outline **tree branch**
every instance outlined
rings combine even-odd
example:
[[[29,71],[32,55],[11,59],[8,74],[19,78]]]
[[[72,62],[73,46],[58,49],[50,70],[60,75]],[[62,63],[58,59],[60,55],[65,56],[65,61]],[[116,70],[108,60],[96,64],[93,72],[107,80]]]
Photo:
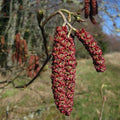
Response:
[[[15,86],[14,82],[13,85],[15,88],[24,88],[28,86],[32,83],[34,82],[34,81],[39,75],[43,69],[50,59],[51,58],[51,54],[46,60],[36,75],[33,79],[26,84],[25,85]]]

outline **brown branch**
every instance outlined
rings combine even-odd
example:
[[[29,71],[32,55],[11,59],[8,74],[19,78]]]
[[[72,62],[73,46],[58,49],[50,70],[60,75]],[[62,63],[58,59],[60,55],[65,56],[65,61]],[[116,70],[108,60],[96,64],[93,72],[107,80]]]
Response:
[[[12,75],[9,76],[6,80],[3,81],[0,81],[0,84],[5,84],[3,87],[0,87],[0,89],[2,89],[8,86],[10,84],[13,84],[13,86],[15,86],[15,83],[14,82],[23,71],[23,70],[27,70],[24,68],[20,70],[19,73],[13,78],[11,80],[8,80],[8,78],[10,79]],[[30,65],[33,65],[34,63],[30,64]],[[39,59],[40,60],[40,58]],[[42,57],[42,56],[41,56]],[[5,83],[6,83],[6,84]]]
[[[12,80],[8,81],[6,82],[8,82],[4,87],[0,87],[0,89],[2,89],[9,85],[11,82],[13,86],[13,87],[18,88],[24,88],[28,86],[32,83],[34,82],[34,81],[39,75],[43,69],[50,59],[51,57],[51,53],[44,63],[34,78],[26,84],[24,85],[16,86],[13,79],[13,82]],[[14,79],[16,79],[15,77]],[[17,77],[17,76],[16,75],[16,77]]]
[[[48,21],[53,17],[59,13],[56,12],[52,14],[42,22],[42,26],[44,27],[45,25],[45,23],[46,25]]]
[[[42,33],[42,35],[44,43],[45,51],[47,57],[48,59],[48,50],[47,45],[47,41],[45,33],[44,27],[40,26],[40,25],[39,23],[39,27]]]
[[[3,84],[8,82],[6,79],[5,81],[1,81],[0,84]]]
[[[64,21],[64,25],[68,24],[67,25],[73,30],[76,31],[76,30],[67,20],[65,16],[62,11],[64,9],[60,9],[62,10],[59,10],[52,14],[44,21],[43,21],[41,26],[45,26],[45,23],[46,25],[48,21],[53,17],[58,14],[60,14],[62,17]],[[65,8],[64,11],[65,13]]]
[[[46,60],[36,75],[33,79],[26,84],[24,85],[16,86],[13,81],[13,83],[12,83],[15,88],[24,88],[28,86],[32,83],[34,82],[34,81],[39,75],[43,69],[50,59],[51,58],[51,54]]]
[[[0,89],[2,89],[8,86],[11,83],[14,84],[14,82],[18,76],[23,72],[23,69],[20,71],[20,73],[17,74],[12,80],[5,80],[5,81],[1,81],[0,84],[5,84],[3,87],[0,87]],[[10,77],[10,76],[9,76]],[[6,83],[6,84],[5,84]]]

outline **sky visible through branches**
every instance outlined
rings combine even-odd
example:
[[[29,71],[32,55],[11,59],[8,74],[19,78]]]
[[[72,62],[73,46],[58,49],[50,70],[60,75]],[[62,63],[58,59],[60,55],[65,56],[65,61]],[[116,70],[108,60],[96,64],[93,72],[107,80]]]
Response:
[[[110,35],[111,34],[115,34],[119,36],[120,36],[120,4],[119,0],[105,0],[101,2],[100,5],[101,12],[99,12],[99,15],[102,17],[103,21],[101,25],[103,26],[102,29],[103,27],[103,32],[104,32]]]

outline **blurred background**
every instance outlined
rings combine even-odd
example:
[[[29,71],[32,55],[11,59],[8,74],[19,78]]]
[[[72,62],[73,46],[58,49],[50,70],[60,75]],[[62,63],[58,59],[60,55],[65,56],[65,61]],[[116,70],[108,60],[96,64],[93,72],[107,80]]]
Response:
[[[99,11],[97,16],[95,16],[97,23],[96,25],[92,24],[90,20],[84,18],[84,0],[0,0],[0,120],[120,120],[120,74],[119,76],[120,70],[120,2],[117,0],[98,0],[98,9]],[[40,73],[40,75],[36,78],[34,82],[26,87],[24,85],[30,82],[35,75],[29,76],[28,71],[31,56],[37,56],[39,63],[39,68],[43,65],[46,58],[46,47],[47,47],[49,55],[51,53],[52,49],[53,42],[55,30],[56,27],[63,24],[63,21],[59,15],[54,16],[45,26],[46,46],[45,45],[42,32],[38,24],[37,17],[37,12],[42,10],[43,16],[43,21],[49,16],[53,13],[60,9],[66,9],[73,12],[79,11],[81,19],[86,20],[83,22],[74,22],[74,27],[78,29],[85,28],[94,38],[102,50],[105,58],[107,70],[103,73],[97,73],[94,67],[92,60],[90,56],[84,47],[77,38],[75,38],[76,50],[77,65],[76,70],[76,82],[75,89],[73,110],[70,117],[66,117],[59,112],[55,106],[51,86],[51,65],[52,59],[50,59],[48,63]],[[16,38],[19,33],[21,39],[25,42],[24,47],[20,47],[24,50],[26,43],[27,45],[26,49],[27,53],[23,52],[24,56],[21,57],[22,61],[17,62],[17,59],[14,58],[17,49],[16,44]],[[24,88],[15,88],[15,86],[24,86]],[[75,21],[74,17],[72,20]]]

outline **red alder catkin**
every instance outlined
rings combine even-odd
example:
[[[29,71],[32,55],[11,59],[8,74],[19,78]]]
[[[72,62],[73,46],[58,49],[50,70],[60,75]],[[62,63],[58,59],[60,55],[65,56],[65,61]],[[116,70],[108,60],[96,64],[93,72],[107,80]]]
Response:
[[[62,113],[68,116],[69,116],[72,110],[73,102],[74,91],[75,81],[75,74],[76,70],[75,69],[76,65],[75,50],[75,45],[72,37],[70,35],[68,38],[67,34],[68,35],[67,27],[65,26],[58,26],[56,29],[56,31],[54,39],[53,51],[52,55],[53,55],[52,69],[52,73],[51,77],[52,81],[52,86],[55,102],[55,103],[57,107],[60,111]]]
[[[14,63],[15,60],[15,58],[20,65],[24,62],[22,61],[27,61],[27,45],[26,40],[20,38],[20,33],[17,33],[15,38],[15,42],[16,52],[13,54],[12,59]]]
[[[85,0],[85,18],[88,18],[89,17],[89,13],[90,9],[89,11],[90,7],[90,0]]]
[[[90,0],[90,4],[91,10],[90,8],[91,12],[91,13],[94,17],[96,15],[98,10],[96,9],[98,9],[97,6],[97,1],[95,0]]]
[[[29,61],[29,65],[27,69],[28,76],[32,78],[33,77],[33,73],[34,65],[33,66],[34,62],[34,55],[30,55]]]
[[[34,78],[40,69],[39,61],[39,57],[36,55],[31,55],[29,59],[29,65],[27,69],[28,76],[32,78],[33,76]]]
[[[85,5],[84,10],[85,8],[85,18],[88,18],[89,17],[92,23],[95,24],[96,24],[95,18],[92,16],[96,16],[94,15],[98,14],[98,7],[97,0],[84,0]]]
[[[15,56],[16,54],[16,60],[19,61],[19,57],[20,51],[19,53],[20,41],[20,33],[17,33],[15,38],[15,42],[16,52]]]
[[[94,40],[92,36],[93,35],[90,35],[87,31],[86,33],[85,29],[80,29],[82,30],[77,30],[76,35],[78,38],[82,43],[85,47],[91,56],[93,60],[93,63],[97,72],[104,72],[106,70],[105,61],[102,55],[102,51],[95,41]]]

